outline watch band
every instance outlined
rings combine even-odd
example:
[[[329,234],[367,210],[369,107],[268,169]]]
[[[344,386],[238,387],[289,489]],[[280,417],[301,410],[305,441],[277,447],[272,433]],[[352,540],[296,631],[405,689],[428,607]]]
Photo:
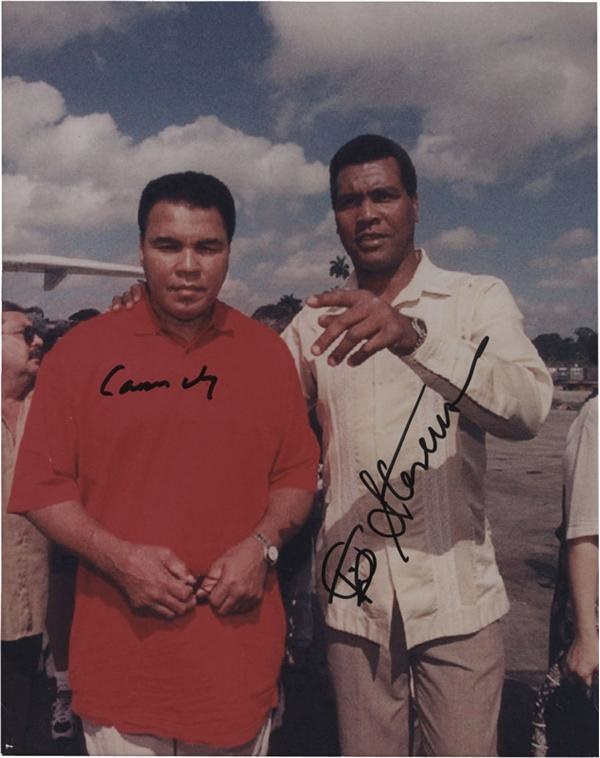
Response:
[[[259,541],[263,547],[263,556],[268,565],[272,567],[276,565],[279,555],[279,549],[273,544],[260,532],[253,533],[253,537]]]
[[[427,336],[427,327],[423,319],[419,318],[412,318],[411,316],[410,320],[412,328],[416,332],[417,336],[417,341],[413,349],[410,354],[414,353],[420,346],[424,343]]]

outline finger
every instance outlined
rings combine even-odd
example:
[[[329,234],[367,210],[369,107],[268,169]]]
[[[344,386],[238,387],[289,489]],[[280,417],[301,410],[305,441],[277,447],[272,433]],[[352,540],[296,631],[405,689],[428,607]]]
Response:
[[[196,592],[196,597],[200,599],[204,598],[210,594],[218,582],[219,576],[213,576],[207,575],[203,580],[200,586]]]
[[[163,564],[171,575],[190,585],[195,584],[195,577],[183,562],[173,553],[167,549],[166,551],[161,557]]]
[[[131,295],[132,301],[131,306],[141,300],[145,284],[145,280],[138,280],[138,282],[131,287],[129,293]]]
[[[326,351],[336,339],[347,330],[351,328],[367,317],[367,312],[362,308],[357,306],[340,314],[335,315],[331,317],[326,329],[314,343],[311,347],[311,352],[315,355],[319,355]]]
[[[364,344],[348,358],[347,364],[353,367],[359,366],[370,357],[377,352],[387,346],[387,342],[381,334],[376,334]]]
[[[192,600],[195,601],[195,594],[192,586],[188,584],[172,580],[169,580],[166,586],[166,592],[177,601],[187,604]]]
[[[190,595],[188,599],[184,601],[180,600],[177,596],[173,594],[166,593],[161,598],[156,601],[163,606],[165,606],[171,610],[175,615],[182,615],[196,606],[196,599],[194,595]]]
[[[305,303],[311,307],[315,308],[337,306],[350,307],[362,297],[360,293],[356,290],[337,290],[330,292],[324,292],[311,295],[306,299]]]
[[[359,344],[373,335],[378,330],[378,323],[368,320],[356,325],[348,330],[345,336],[328,358],[328,364],[334,366],[340,363],[348,354],[352,350]]]
[[[112,298],[111,305],[109,309],[109,310],[116,311],[120,310],[122,305],[122,301],[120,296],[115,296]]]
[[[155,602],[150,605],[151,610],[160,616],[167,619],[172,619],[176,617],[176,614],[168,607],[158,602]]]
[[[329,314],[327,315],[323,315],[318,318],[318,324],[325,329],[336,319],[339,314]]]
[[[227,598],[229,594],[229,587],[221,573],[218,579],[213,585],[208,596],[208,599],[211,605],[216,609],[220,608]]]

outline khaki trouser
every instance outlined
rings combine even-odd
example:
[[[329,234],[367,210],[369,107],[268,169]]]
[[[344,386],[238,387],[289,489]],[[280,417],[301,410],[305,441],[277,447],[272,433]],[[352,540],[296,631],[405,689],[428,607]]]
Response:
[[[504,674],[504,648],[501,622],[497,621],[476,633],[438,639],[407,650],[399,612],[394,620],[389,650],[364,638],[327,628],[328,661],[336,694],[341,749],[344,755],[406,756],[410,754],[411,740],[409,713],[411,705],[410,676],[412,671],[415,707],[418,715],[421,744],[416,746],[417,754],[453,756],[497,756],[497,726]]]
[[[174,756],[178,755],[197,756],[267,756],[271,726],[271,716],[269,716],[254,739],[242,745],[226,748],[222,748],[204,744],[192,744],[173,739],[169,739],[148,735],[123,734],[113,727],[97,726],[83,719],[83,725],[87,751],[89,755],[137,756]]]

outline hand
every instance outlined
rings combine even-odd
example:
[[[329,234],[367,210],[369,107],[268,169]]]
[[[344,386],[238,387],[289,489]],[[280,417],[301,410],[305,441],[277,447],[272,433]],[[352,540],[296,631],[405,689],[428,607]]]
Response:
[[[582,683],[589,687],[591,686],[593,673],[598,670],[599,661],[598,650],[598,638],[583,639],[576,636],[567,654],[565,664],[565,672],[569,677]]]
[[[122,553],[114,562],[113,578],[125,592],[132,607],[141,610],[150,610],[167,619],[182,615],[196,606],[196,599],[193,592],[194,577],[184,564],[169,548],[156,546],[125,544]]]
[[[230,549],[213,563],[196,594],[199,601],[205,597],[219,615],[245,613],[258,603],[262,597],[267,569],[261,544],[253,537],[249,537]]]
[[[364,344],[350,356],[347,362],[349,366],[358,366],[375,353],[385,348],[393,348],[394,353],[400,355],[409,354],[417,344],[418,336],[412,326],[409,318],[400,313],[383,300],[367,290],[340,290],[311,296],[305,301],[308,306],[318,308],[335,306],[347,308],[344,312],[334,315],[326,315],[319,317],[318,324],[326,329],[310,349],[314,355],[321,355],[341,335],[345,333],[344,337],[328,358],[329,365],[336,366],[360,343],[366,340]]]
[[[119,295],[114,296],[109,310],[117,311],[123,308],[128,310],[132,309],[137,302],[142,298],[142,294],[144,290],[144,284],[141,280],[136,283],[131,285],[128,291],[119,296]]]

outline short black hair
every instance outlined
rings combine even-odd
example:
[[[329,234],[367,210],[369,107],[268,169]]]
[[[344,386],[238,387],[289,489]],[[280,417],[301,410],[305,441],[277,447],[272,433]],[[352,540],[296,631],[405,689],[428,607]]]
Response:
[[[330,183],[330,192],[332,205],[334,208],[337,196],[337,179],[340,172],[345,167],[374,161],[392,157],[396,159],[403,185],[409,197],[414,198],[417,192],[417,178],[415,169],[410,157],[404,148],[392,140],[383,136],[370,134],[365,134],[357,137],[344,144],[335,154],[329,163]]]
[[[269,304],[261,306],[255,310],[251,317],[252,319],[260,322],[274,330],[279,334],[284,330],[293,319],[295,315],[294,311],[287,305],[279,303],[277,304]]]
[[[26,309],[23,307],[11,301],[3,300],[2,303],[2,312],[15,312],[26,313]]]
[[[230,191],[226,185],[214,176],[199,172],[187,171],[179,173],[164,175],[149,182],[143,190],[138,207],[138,224],[141,238],[145,235],[149,213],[154,205],[161,201],[184,204],[191,207],[216,208],[221,215],[227,234],[230,243],[235,229],[236,218],[235,203]]]

